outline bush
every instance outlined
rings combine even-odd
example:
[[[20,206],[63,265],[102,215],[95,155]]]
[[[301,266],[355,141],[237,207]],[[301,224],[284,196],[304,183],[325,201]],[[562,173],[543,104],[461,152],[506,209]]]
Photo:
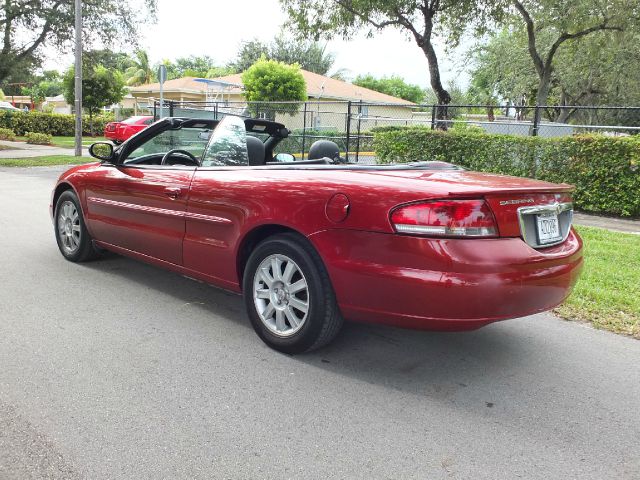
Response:
[[[16,141],[16,136],[14,132],[10,129],[4,128],[0,128],[0,140],[12,141]]]
[[[585,211],[626,216],[640,216],[640,138],[630,137],[580,136],[554,138],[526,137],[468,132],[451,132],[433,131],[426,128],[407,127],[379,129],[374,132],[374,143],[377,157],[382,163],[433,160],[447,161],[472,170],[535,178],[546,181],[567,183],[575,185],[574,202],[577,208]]]
[[[268,60],[263,56],[258,60],[242,74],[242,80],[244,87],[244,95],[247,101],[252,102],[297,102],[307,100],[307,91],[304,76],[301,74],[299,64],[290,65],[273,60]],[[269,106],[277,112],[294,115],[300,108],[299,103],[282,103]],[[253,109],[254,105],[250,104],[249,109]]]
[[[75,120],[74,115],[37,112],[24,112],[0,111],[0,128],[6,128],[11,130],[17,135],[21,136],[29,132],[43,133],[55,136],[74,136]],[[108,122],[113,121],[113,115],[101,115],[93,118],[93,129],[95,133],[100,134],[104,131],[104,127]],[[89,135],[89,120],[87,116],[83,116],[83,135]]]
[[[52,136],[48,134],[39,133],[33,132],[26,132],[26,141],[28,144],[45,145],[50,145],[52,142]]]

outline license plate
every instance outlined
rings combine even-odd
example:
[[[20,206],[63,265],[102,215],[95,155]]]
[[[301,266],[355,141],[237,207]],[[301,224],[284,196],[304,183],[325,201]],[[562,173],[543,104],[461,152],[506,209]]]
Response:
[[[558,218],[557,214],[547,214],[543,215],[537,215],[537,231],[539,244],[546,244],[558,241],[562,239],[559,226]]]

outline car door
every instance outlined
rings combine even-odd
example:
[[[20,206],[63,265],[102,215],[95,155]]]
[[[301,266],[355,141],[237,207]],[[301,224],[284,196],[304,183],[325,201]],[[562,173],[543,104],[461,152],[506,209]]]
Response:
[[[195,168],[172,169],[129,166],[105,167],[101,181],[87,189],[87,202],[90,227],[95,238],[110,244],[178,265],[182,265],[182,242],[185,230],[185,220],[184,215],[191,181]]]
[[[248,213],[243,202],[239,202],[233,193],[243,176],[242,171],[248,174],[249,155],[247,146],[245,124],[241,119],[228,115],[220,123],[213,132],[204,154],[201,167],[197,169],[192,182],[186,217],[186,233],[184,241],[184,266],[190,269],[206,275],[216,283],[227,288],[233,289],[237,287],[234,283],[236,274],[233,250],[239,235],[239,229]]]
[[[183,265],[182,244],[185,232],[185,216],[190,186],[196,165],[184,156],[171,157],[171,164],[160,165],[161,160],[168,151],[177,149],[190,151],[196,157],[200,156],[206,144],[206,136],[200,136],[208,128],[201,126],[192,128],[169,129],[153,135],[129,153],[123,152],[125,158],[113,165],[104,164],[99,175],[92,176],[91,183],[86,186],[87,222],[94,238],[112,245],[178,265]]]

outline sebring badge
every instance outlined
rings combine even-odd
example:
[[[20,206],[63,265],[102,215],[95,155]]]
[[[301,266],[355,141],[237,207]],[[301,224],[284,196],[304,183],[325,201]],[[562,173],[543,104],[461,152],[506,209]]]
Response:
[[[530,199],[518,199],[501,201],[499,202],[501,206],[508,205],[516,205],[521,204],[534,203],[534,199],[528,198]]]

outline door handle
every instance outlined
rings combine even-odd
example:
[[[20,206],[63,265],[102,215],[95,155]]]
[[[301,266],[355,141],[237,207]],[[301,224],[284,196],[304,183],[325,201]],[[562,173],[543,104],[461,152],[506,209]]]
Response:
[[[165,194],[170,198],[173,199],[177,199],[180,195],[182,191],[182,189],[177,187],[168,187],[164,189]]]

